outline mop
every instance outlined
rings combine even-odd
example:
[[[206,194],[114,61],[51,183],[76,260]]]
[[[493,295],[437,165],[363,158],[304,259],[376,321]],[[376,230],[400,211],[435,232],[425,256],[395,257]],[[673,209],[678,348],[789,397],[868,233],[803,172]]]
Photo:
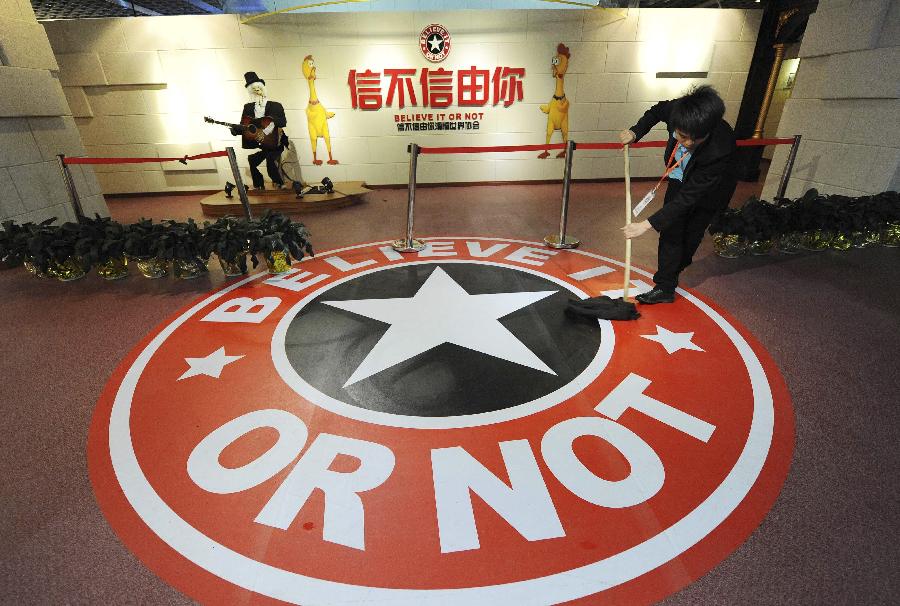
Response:
[[[581,300],[570,300],[565,311],[566,315],[573,318],[592,318],[612,320],[634,320],[640,317],[633,302],[629,301],[628,296],[630,285],[631,257],[631,239],[626,239],[623,297],[614,299],[604,295]],[[629,146],[624,144],[625,202],[626,226],[631,223],[632,210],[630,177]]]

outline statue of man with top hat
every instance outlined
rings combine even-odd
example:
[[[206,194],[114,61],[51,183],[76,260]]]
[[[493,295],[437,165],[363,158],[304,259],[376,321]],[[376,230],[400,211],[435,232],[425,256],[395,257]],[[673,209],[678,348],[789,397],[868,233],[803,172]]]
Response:
[[[279,166],[281,154],[287,143],[287,137],[282,130],[286,125],[286,117],[282,104],[268,99],[266,94],[265,81],[254,72],[244,73],[245,86],[251,101],[243,106],[242,124],[258,122],[262,119],[268,118],[266,127],[257,129],[254,137],[242,137],[242,145],[243,149],[260,149],[248,157],[254,189],[261,190],[265,189],[263,176],[258,167],[265,159],[267,174],[276,188],[280,189],[285,185]],[[232,128],[231,133],[236,136],[242,134],[242,129]],[[267,139],[275,143],[266,144]],[[275,137],[271,135],[277,130]]]

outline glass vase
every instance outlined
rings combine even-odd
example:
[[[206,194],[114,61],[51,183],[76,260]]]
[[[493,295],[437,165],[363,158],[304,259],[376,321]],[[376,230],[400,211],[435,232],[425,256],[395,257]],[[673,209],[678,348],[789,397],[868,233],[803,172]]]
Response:
[[[774,240],[770,239],[765,240],[756,240],[749,243],[748,247],[750,254],[760,256],[769,254],[774,247]]]
[[[736,258],[747,253],[747,242],[745,238],[735,234],[724,234],[720,233],[713,235],[714,248],[717,255],[726,258]]]
[[[267,252],[265,256],[269,274],[280,274],[288,272],[291,268],[290,258],[287,250]]]
[[[832,249],[844,251],[850,249],[852,242],[850,235],[842,232],[839,232],[834,235],[829,244]]]
[[[867,229],[851,233],[851,243],[854,248],[865,248],[879,244],[880,236],[878,231]]]
[[[27,271],[36,277],[41,278],[47,278],[48,276],[34,261],[32,257],[26,256],[23,261],[23,265]]]
[[[777,246],[778,251],[785,254],[797,254],[800,248],[802,237],[802,232],[789,232],[784,234],[778,239]]]
[[[230,260],[223,259],[222,257],[219,257],[219,261],[222,268],[223,272],[226,277],[233,277],[242,275],[246,272],[241,269],[239,261],[248,254],[248,251],[242,251],[234,256],[234,258]]]
[[[73,256],[69,256],[61,263],[51,258],[48,267],[47,274],[61,281],[71,281],[83,278],[86,274],[80,258]]]
[[[882,246],[891,247],[900,247],[900,221],[893,221],[887,223],[882,229],[880,233],[880,242]]]
[[[154,279],[163,277],[168,274],[168,261],[156,257],[133,258],[140,272],[144,277]]]
[[[105,280],[116,280],[124,278],[128,276],[127,260],[124,255],[118,257],[114,257],[102,262],[97,265],[97,274]]]
[[[186,261],[179,259],[173,259],[173,272],[176,278],[183,279],[191,279],[196,278],[206,272],[206,267],[202,260],[199,259]]]
[[[833,233],[825,230],[817,229],[804,232],[801,241],[801,248],[811,251],[820,251],[826,249],[835,235]]]

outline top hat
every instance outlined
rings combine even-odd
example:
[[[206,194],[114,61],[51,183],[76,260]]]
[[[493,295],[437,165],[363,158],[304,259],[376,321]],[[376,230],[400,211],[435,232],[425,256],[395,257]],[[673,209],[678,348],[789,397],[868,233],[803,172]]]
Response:
[[[265,85],[265,81],[259,77],[258,77],[256,73],[251,71],[244,74],[245,82],[245,88],[256,82],[259,82]]]

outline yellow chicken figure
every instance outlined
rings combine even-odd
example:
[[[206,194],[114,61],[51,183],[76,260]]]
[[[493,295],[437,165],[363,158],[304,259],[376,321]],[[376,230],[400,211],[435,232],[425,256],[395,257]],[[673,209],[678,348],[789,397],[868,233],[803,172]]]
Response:
[[[332,166],[340,163],[332,157],[330,135],[327,120],[334,117],[335,113],[327,111],[318,99],[315,87],[316,69],[312,55],[307,55],[304,59],[302,65],[302,72],[309,88],[309,99],[306,111],[309,135],[313,158],[313,164],[322,165],[322,160],[317,159],[317,142],[320,137],[324,138],[329,159],[327,163]]]
[[[565,45],[560,43],[557,48],[557,52],[551,61],[552,73],[555,79],[555,90],[552,100],[547,104],[540,105],[540,109],[543,113],[548,114],[546,136],[546,143],[549,145],[552,134],[556,129],[561,131],[563,142],[567,142],[569,129],[568,123],[569,101],[565,96],[564,87],[564,78],[570,58],[570,49]],[[549,150],[545,150],[537,157],[543,159],[550,156]],[[557,154],[557,158],[563,158],[566,154],[565,150]]]

